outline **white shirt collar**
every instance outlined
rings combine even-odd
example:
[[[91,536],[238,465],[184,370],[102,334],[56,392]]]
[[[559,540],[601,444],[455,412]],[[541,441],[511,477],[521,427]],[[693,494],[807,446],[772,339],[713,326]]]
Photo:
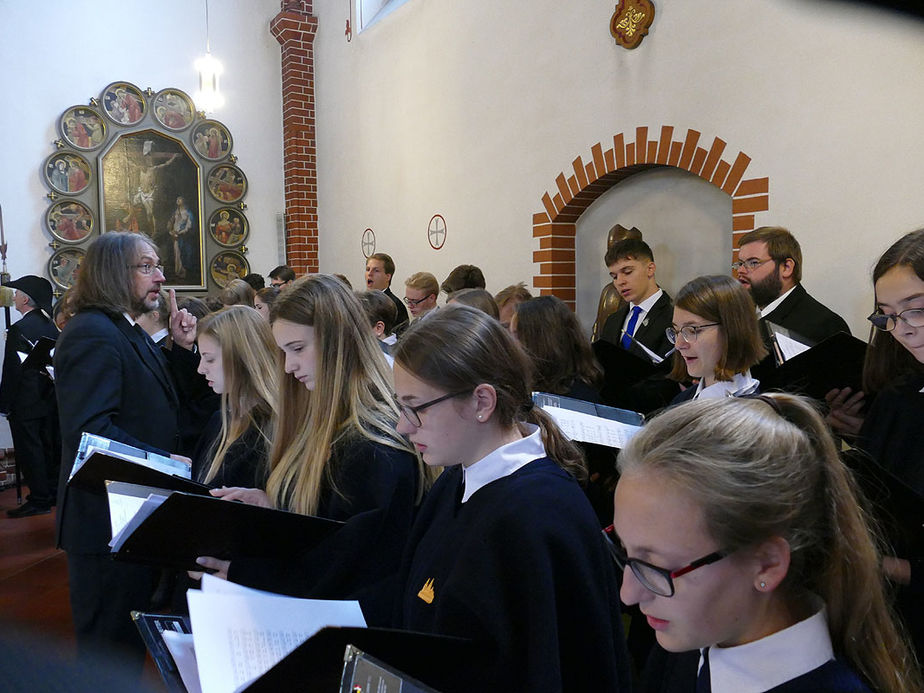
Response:
[[[766,317],[783,302],[798,285],[798,283],[782,294],[776,299],[762,309],[759,309],[759,317],[762,318]]]
[[[123,312],[123,315],[133,328],[135,326],[136,322],[134,318],[127,312]]]
[[[151,340],[156,344],[163,339],[169,335],[169,328],[163,328],[151,336]]]
[[[396,344],[397,340],[397,336],[394,332],[386,337],[382,338],[381,341],[390,346]]]
[[[717,381],[709,386],[704,386],[704,379],[700,380],[693,399],[706,399],[742,396],[756,393],[759,386],[759,381],[753,378],[749,370],[742,373],[735,374],[731,381]]]
[[[638,304],[630,303],[629,306],[630,314],[632,309],[638,305],[642,310],[641,316],[643,316],[648,313],[661,297],[663,294],[663,289],[658,288],[656,292],[649,297]]]
[[[490,483],[513,473],[530,462],[546,456],[539,427],[533,424],[523,424],[529,430],[529,435],[498,448],[476,462],[462,469],[465,489],[461,503],[465,502],[476,492]]]
[[[711,690],[715,693],[757,693],[771,689],[816,669],[834,658],[833,649],[823,608],[812,616],[787,628],[753,642],[731,648],[709,647],[709,657]]]

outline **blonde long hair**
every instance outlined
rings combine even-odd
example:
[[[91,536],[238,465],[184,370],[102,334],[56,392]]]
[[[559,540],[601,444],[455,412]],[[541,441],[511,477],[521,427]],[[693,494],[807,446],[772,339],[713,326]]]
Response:
[[[276,359],[277,348],[268,324],[255,309],[241,305],[228,307],[208,315],[199,322],[197,328],[198,334],[211,337],[220,344],[225,387],[221,399],[222,429],[204,479],[206,484],[215,478],[231,445],[252,426],[257,430],[267,451],[271,443],[272,419],[278,406],[279,392]],[[259,464],[266,465],[265,455]]]
[[[392,397],[391,372],[369,326],[359,301],[344,283],[331,275],[311,275],[295,281],[281,292],[271,308],[271,322],[282,320],[314,328],[316,360],[314,390],[308,390],[303,384],[284,372],[284,358],[280,352],[277,367],[280,379],[280,409],[270,460],[270,473],[266,491],[277,507],[305,514],[317,513],[322,485],[326,482],[333,492],[338,493],[328,461],[334,444],[353,436],[359,436],[394,449],[414,453],[408,442],[394,430],[399,416]],[[417,456],[420,483],[418,498],[422,497],[428,478],[422,460]]]
[[[790,545],[790,568],[780,587],[784,596],[798,604],[814,593],[824,599],[834,652],[847,660],[874,690],[895,693],[922,689],[920,672],[889,607],[876,543],[870,521],[861,507],[854,479],[841,460],[825,422],[808,401],[796,396],[778,394],[755,397],[699,400],[670,409],[647,424],[618,455],[619,473],[640,471],[657,475],[687,493],[702,509],[708,531],[720,544],[732,550],[755,545],[776,535],[785,539]]]

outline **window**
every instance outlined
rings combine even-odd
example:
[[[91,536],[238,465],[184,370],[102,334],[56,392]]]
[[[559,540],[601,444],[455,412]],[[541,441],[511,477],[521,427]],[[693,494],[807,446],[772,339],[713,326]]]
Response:
[[[389,14],[395,9],[405,3],[408,0],[356,0],[359,30],[362,31]]]

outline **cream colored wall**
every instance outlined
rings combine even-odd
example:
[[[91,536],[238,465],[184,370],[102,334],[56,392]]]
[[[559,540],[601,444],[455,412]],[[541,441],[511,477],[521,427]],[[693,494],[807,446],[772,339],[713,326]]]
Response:
[[[847,318],[854,332],[865,335],[864,319],[870,306],[869,270],[877,255],[901,233],[923,225],[924,88],[924,22],[840,3],[785,0],[720,0],[710,3],[660,1],[651,33],[635,52],[617,47],[608,32],[612,3],[586,1],[413,0],[348,43],[343,35],[348,3],[320,0],[314,4],[320,27],[316,42],[321,269],[346,273],[356,283],[362,280],[361,233],[368,226],[377,232],[378,250],[391,253],[397,262],[396,285],[415,270],[432,270],[441,280],[456,263],[471,262],[484,268],[490,290],[533,277],[531,215],[541,210],[540,197],[578,154],[588,159],[591,145],[646,124],[653,135],[662,124],[700,130],[708,144],[716,135],[753,158],[747,176],[770,178],[770,211],[758,214],[758,223],[787,225],[801,240],[806,260],[804,282],[808,290]],[[430,250],[426,236],[427,221],[437,212],[445,216],[450,234],[442,251]]]

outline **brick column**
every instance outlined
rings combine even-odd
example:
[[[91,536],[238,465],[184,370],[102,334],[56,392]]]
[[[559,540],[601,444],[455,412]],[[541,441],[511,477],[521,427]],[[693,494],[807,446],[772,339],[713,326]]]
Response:
[[[319,271],[318,254],[317,179],[314,88],[313,42],[319,21],[312,14],[312,0],[282,0],[280,13],[270,22],[270,31],[281,45],[285,196],[285,209],[287,236],[286,243],[287,262],[299,275]]]

